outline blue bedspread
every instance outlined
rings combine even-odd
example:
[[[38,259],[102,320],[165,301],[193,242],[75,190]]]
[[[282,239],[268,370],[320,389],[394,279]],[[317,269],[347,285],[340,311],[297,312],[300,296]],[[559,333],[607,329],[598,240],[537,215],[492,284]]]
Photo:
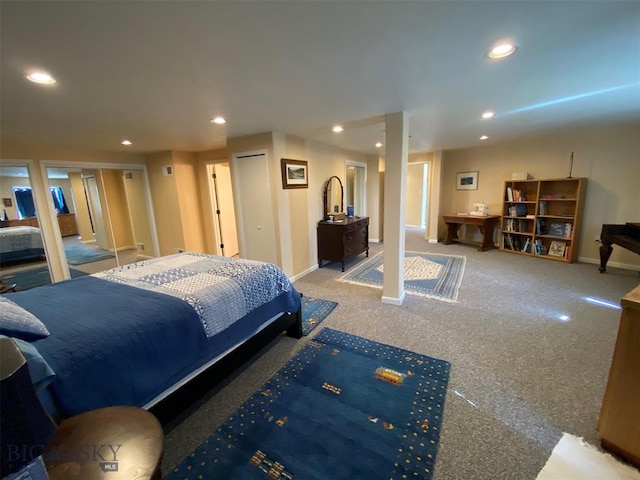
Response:
[[[298,310],[299,294],[293,289],[262,305],[214,337],[207,337],[198,314],[188,302],[172,296],[87,276],[12,294],[11,300],[37,316],[48,328],[52,335],[33,343],[58,375],[50,387],[64,417],[92,409],[110,405],[128,405],[143,406],[195,369],[254,333],[265,320],[280,312]]]

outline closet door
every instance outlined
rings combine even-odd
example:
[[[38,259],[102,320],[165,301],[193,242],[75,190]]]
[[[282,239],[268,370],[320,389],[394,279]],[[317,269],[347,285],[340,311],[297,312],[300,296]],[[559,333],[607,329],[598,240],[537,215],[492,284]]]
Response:
[[[233,155],[233,167],[234,189],[236,196],[236,213],[238,217],[240,248],[240,257],[272,263],[277,263],[277,259],[271,186],[267,154],[261,153],[257,154]]]

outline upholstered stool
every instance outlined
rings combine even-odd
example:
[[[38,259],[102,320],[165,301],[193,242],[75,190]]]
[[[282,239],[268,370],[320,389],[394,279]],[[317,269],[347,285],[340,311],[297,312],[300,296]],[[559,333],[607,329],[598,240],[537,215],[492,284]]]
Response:
[[[143,409],[125,406],[123,407],[109,407],[86,412],[62,421],[58,427],[58,432],[44,453],[45,463],[50,480],[161,480],[160,464],[163,452],[163,433],[161,425],[152,414]]]

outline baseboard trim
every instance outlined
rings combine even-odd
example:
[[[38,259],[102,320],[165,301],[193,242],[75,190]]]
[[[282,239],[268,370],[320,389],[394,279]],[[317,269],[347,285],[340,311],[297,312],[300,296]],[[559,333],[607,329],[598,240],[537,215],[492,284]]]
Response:
[[[381,241],[380,239],[371,239],[370,237],[369,242],[370,243],[374,243],[378,244],[382,242]]]
[[[428,243],[433,244],[437,244],[439,240],[430,238],[428,240]]]
[[[319,268],[318,264],[314,264],[316,265],[313,265],[308,269],[290,278],[290,280],[292,283],[299,279],[316,270]]]
[[[399,298],[393,297],[382,296],[381,301],[382,303],[387,304],[398,306],[402,305],[406,295],[406,292],[403,291],[401,296]]]
[[[607,262],[607,267],[613,267],[628,270],[640,270],[640,265],[636,265],[617,262],[612,262]],[[600,265],[600,259],[596,259],[588,257],[578,257],[578,261],[582,263],[586,263],[591,264]]]

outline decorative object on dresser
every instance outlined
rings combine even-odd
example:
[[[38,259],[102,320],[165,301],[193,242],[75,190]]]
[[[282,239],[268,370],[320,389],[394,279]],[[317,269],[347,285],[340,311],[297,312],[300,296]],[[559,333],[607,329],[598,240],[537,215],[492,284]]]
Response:
[[[499,250],[528,255],[569,263],[577,261],[580,229],[587,182],[587,178],[567,178],[565,179],[533,180],[510,180],[505,182]]]
[[[345,262],[365,251],[367,258],[369,251],[368,233],[369,217],[361,217],[359,218],[347,218],[337,221],[319,221],[317,228],[318,258],[318,264],[321,269],[323,265],[321,261],[325,260],[341,262],[343,273],[345,270]]]

